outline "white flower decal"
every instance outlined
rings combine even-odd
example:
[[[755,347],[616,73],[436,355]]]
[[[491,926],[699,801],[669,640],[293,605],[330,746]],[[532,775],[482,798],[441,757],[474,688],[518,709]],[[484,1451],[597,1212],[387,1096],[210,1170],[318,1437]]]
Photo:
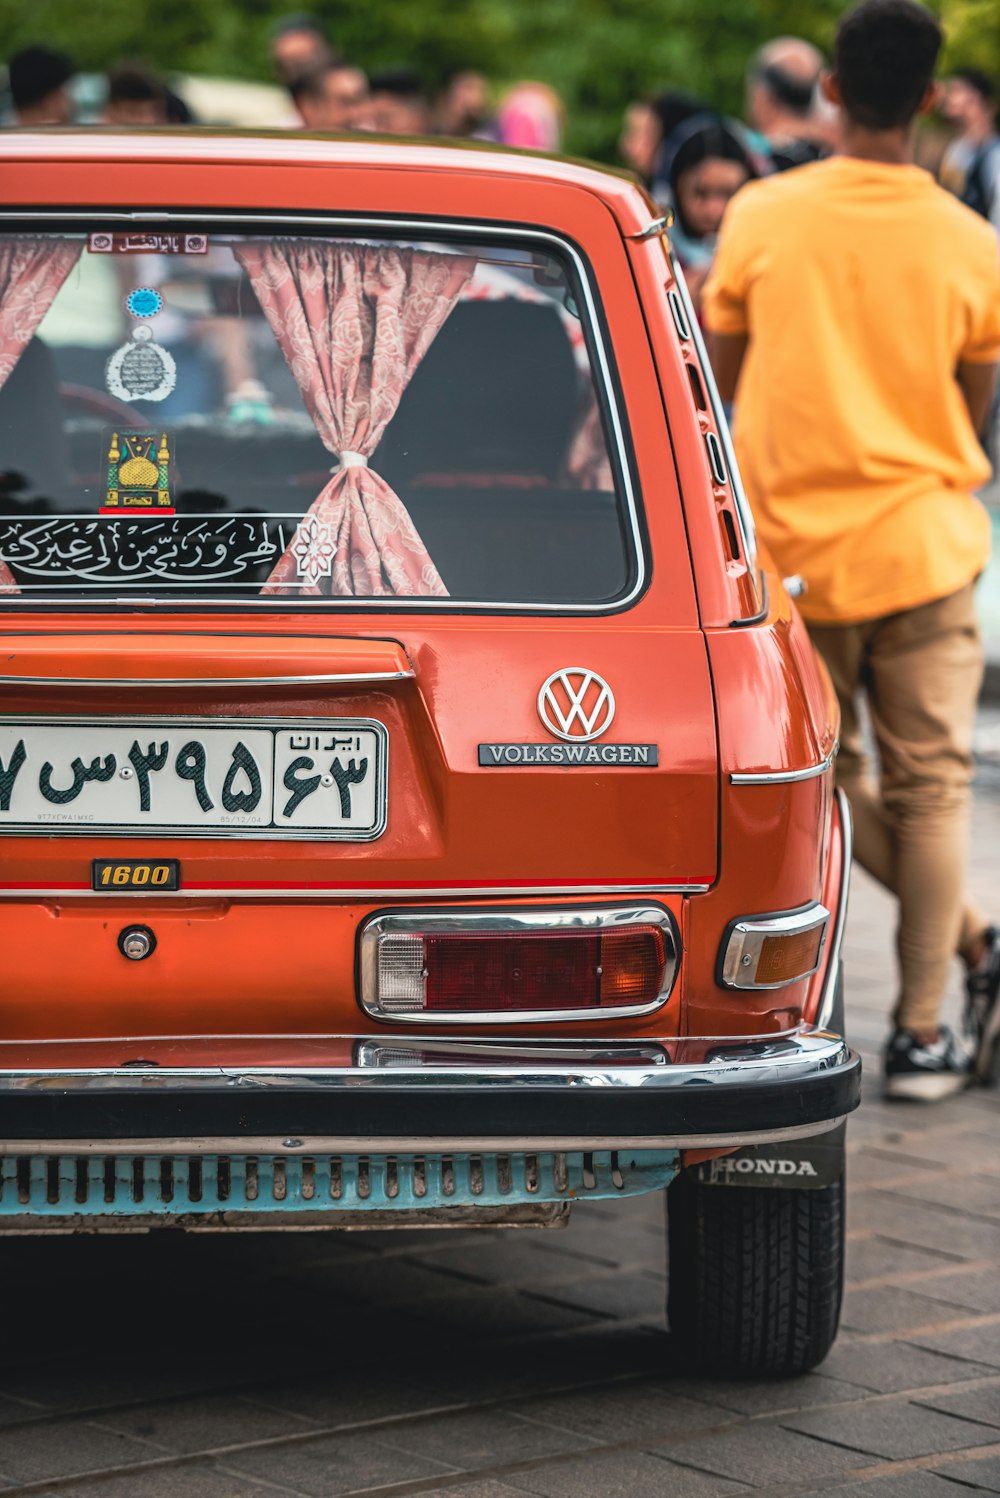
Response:
[[[308,586],[315,586],[320,578],[332,576],[335,547],[335,540],[331,527],[309,515],[299,525],[290,550],[296,561],[299,578]]]

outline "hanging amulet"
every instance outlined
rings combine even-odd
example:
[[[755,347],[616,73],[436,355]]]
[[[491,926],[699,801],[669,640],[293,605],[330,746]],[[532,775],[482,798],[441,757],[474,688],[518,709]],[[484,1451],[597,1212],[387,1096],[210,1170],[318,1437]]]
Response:
[[[118,399],[128,402],[145,400],[162,401],[173,391],[176,383],[176,364],[170,353],[156,342],[151,329],[143,325],[133,329],[130,339],[111,356],[106,367],[106,382],[109,392]]]

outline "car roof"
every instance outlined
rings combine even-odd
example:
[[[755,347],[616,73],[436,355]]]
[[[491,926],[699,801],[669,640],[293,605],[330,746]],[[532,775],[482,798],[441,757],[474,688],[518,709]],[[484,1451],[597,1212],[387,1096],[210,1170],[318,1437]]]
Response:
[[[137,129],[123,133],[111,127],[89,127],[85,130],[49,128],[43,131],[0,131],[0,158],[10,160],[167,163],[332,166],[340,165],[390,171],[429,170],[481,177],[515,178],[581,189],[601,198],[614,214],[624,235],[636,235],[646,230],[659,210],[630,173],[584,161],[474,140],[411,139],[364,134],[322,135],[289,130]]]

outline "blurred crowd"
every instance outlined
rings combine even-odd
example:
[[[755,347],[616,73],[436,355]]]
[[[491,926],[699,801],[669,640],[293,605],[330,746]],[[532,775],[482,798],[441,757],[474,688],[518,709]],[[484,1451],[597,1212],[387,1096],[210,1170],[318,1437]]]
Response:
[[[323,132],[367,131],[396,135],[472,136],[515,146],[557,151],[562,143],[566,111],[556,91],[543,82],[526,81],[511,86],[495,101],[487,78],[470,71],[456,73],[439,94],[433,96],[416,70],[403,64],[368,73],[342,54],[317,21],[307,16],[288,16],[272,30],[269,49],[276,81],[288,98],[283,122],[287,127]],[[94,123],[128,127],[202,124],[182,95],[142,62],[122,60],[104,75],[96,107],[80,108],[75,69],[67,55],[39,44],[21,49],[7,61],[8,124],[29,128]]]
[[[761,48],[748,60],[743,118],[722,115],[710,101],[673,86],[626,104],[618,148],[622,161],[638,175],[655,200],[673,213],[672,239],[697,307],[729,200],[747,181],[794,168],[836,152],[837,111],[824,96],[822,81],[827,61],[816,47],[803,39],[781,36]],[[517,82],[496,96],[487,78],[471,70],[454,74],[438,94],[431,93],[417,71],[405,64],[369,73],[342,52],[318,20],[306,15],[289,15],[273,28],[269,40],[272,69],[284,102],[272,122],[307,131],[471,138],[513,146],[559,152],[565,132],[566,109],[555,89],[540,81]],[[141,62],[124,60],[109,69],[84,111],[70,58],[39,44],[9,57],[7,119],[11,125],[33,128],[91,122],[126,128],[201,123],[183,95]],[[1000,229],[1000,140],[996,126],[996,93],[993,79],[976,68],[958,68],[945,81],[938,117],[920,136],[918,159],[950,190]]]
[[[773,40],[753,54],[747,69],[744,118],[722,117],[705,101],[673,88],[628,106],[618,148],[626,163],[641,177],[656,200],[674,212],[671,239],[698,307],[728,203],[748,180],[783,172],[837,153],[840,117],[823,86],[828,63],[818,49],[801,38],[784,37]],[[942,184],[1000,230],[1000,136],[997,132],[997,102],[994,81],[985,73],[973,67],[956,69],[944,80],[937,117],[917,139],[918,163],[931,171]]]

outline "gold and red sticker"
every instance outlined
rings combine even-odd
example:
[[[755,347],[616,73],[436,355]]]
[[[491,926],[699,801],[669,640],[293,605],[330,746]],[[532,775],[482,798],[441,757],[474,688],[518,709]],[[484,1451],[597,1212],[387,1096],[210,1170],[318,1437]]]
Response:
[[[111,434],[107,451],[107,478],[104,502],[99,511],[104,516],[171,515],[175,513],[171,493],[171,446],[166,432],[118,429]]]

